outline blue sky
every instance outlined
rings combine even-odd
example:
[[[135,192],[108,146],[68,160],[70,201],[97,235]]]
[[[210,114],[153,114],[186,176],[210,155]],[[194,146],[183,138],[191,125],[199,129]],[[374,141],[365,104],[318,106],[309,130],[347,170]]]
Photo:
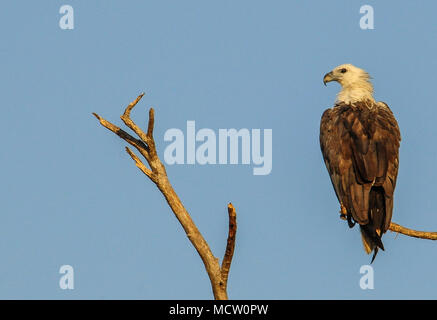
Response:
[[[186,131],[186,121],[195,120],[197,128],[257,128],[273,130],[273,171],[267,176],[254,176],[250,165],[167,165],[168,177],[216,256],[222,258],[227,238],[227,203],[232,200],[238,215],[237,243],[228,286],[230,299],[435,299],[437,284],[437,243],[388,233],[383,237],[386,250],[374,261],[375,290],[361,290],[359,268],[371,261],[364,252],[357,227],[351,230],[338,217],[339,207],[322,159],[318,139],[320,115],[333,104],[339,85],[322,86],[323,75],[339,64],[352,63],[367,70],[373,78],[376,99],[388,102],[398,120],[402,135],[400,165],[393,221],[411,228],[437,231],[436,184],[436,73],[436,3],[429,1],[273,1],[68,1],[3,1],[0,7],[0,83],[2,100],[0,170],[0,299],[211,299],[210,283],[201,261],[157,188],[140,173],[124,150],[125,143],[99,125],[91,113],[95,112],[120,125],[123,108],[141,92],[147,93],[133,113],[135,122],[146,125],[147,107],[154,106],[156,115],[155,137],[161,157],[165,148],[164,133],[172,127]],[[75,290],[61,290],[59,268],[67,264],[75,268]],[[366,3],[374,7],[375,30],[361,30],[359,8]],[[74,8],[74,30],[59,29],[59,8],[66,3]]]

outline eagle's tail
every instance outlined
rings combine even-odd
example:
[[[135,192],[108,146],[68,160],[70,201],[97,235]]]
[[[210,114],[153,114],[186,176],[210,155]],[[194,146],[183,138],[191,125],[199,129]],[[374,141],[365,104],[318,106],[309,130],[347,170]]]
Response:
[[[379,248],[383,250],[385,249],[381,240],[382,234],[385,232],[384,227],[386,211],[385,208],[385,200],[384,191],[382,187],[372,187],[369,196],[369,223],[365,225],[360,225],[360,227],[364,248],[367,254],[374,252],[371,262],[373,262],[378,252]]]

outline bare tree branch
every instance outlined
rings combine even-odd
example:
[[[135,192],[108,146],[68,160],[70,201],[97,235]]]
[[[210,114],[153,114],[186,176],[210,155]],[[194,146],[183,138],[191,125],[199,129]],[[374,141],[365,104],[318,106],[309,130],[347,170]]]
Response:
[[[396,223],[392,222],[391,222],[389,226],[388,230],[408,236],[413,237],[424,239],[433,240],[437,240],[437,232],[432,232],[418,231],[404,227]],[[346,220],[346,214],[341,214],[340,217],[342,220]],[[341,213],[343,212],[342,210]]]
[[[147,133],[143,131],[131,120],[130,115],[132,110],[145,94],[142,93],[131,103],[126,108],[121,118],[125,125],[131,129],[141,139],[136,139],[126,132],[93,112],[93,114],[100,122],[100,124],[117,135],[131,145],[135,147],[146,160],[150,169],[126,146],[127,152],[135,162],[136,166],[153,182],[154,182],[165,198],[168,204],[185,231],[187,236],[199,254],[203,262],[209,277],[215,299],[224,300],[228,298],[227,293],[227,281],[235,245],[236,223],[236,215],[234,207],[230,204],[228,205],[229,221],[229,231],[226,251],[223,262],[222,267],[220,267],[218,258],[214,256],[208,244],[198,229],[173,188],[168,178],[164,165],[158,157],[153,136],[154,124],[154,111],[152,107],[149,111],[149,117]]]
[[[152,107],[149,111],[149,119],[148,126],[147,135],[150,140],[153,140],[154,121],[154,110]]]
[[[136,148],[144,157],[148,157],[147,150],[148,147],[140,140],[133,137],[129,134],[123,130],[104,119],[99,116],[98,114],[94,113],[92,114],[100,121],[101,125],[105,127],[116,134],[121,138]]]
[[[437,232],[432,232],[418,231],[407,228],[397,224],[393,222],[390,223],[389,230],[391,231],[403,234],[409,236],[424,239],[433,240],[437,240]]]
[[[229,271],[231,264],[234,252],[235,244],[235,238],[237,229],[236,214],[235,209],[231,203],[228,204],[229,224],[229,228],[226,249],[221,268],[221,275],[225,289],[226,291]]]
[[[126,147],[126,150],[127,152],[132,158],[135,162],[137,167],[147,176],[153,181],[154,181],[154,179],[152,171],[146,167],[143,163],[129,148],[130,147]]]

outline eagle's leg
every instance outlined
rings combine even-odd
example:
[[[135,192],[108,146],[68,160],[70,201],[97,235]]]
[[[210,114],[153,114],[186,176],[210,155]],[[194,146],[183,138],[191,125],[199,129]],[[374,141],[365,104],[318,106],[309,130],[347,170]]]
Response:
[[[340,219],[347,220],[348,224],[348,225],[350,228],[354,227],[355,223],[356,222],[353,222],[350,214],[348,214],[346,207],[341,203]]]
[[[347,220],[347,210],[345,206],[344,207],[343,203],[339,203],[341,204],[340,217],[341,219],[346,220]]]

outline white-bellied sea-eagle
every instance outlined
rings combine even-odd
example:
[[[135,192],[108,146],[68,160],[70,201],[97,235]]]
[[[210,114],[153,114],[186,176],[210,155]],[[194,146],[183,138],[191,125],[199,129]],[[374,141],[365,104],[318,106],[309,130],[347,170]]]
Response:
[[[400,131],[396,120],[388,105],[382,102],[376,102],[373,97],[373,87],[367,72],[350,64],[344,64],[335,68],[324,76],[323,82],[336,81],[342,86],[334,106],[323,113],[320,126],[320,142],[322,154],[341,208],[341,217],[347,220],[350,228],[359,223],[364,249],[368,254],[373,252],[372,263],[379,249],[385,250],[381,238],[388,229],[391,221],[393,209],[393,199],[398,170],[399,161]]]

